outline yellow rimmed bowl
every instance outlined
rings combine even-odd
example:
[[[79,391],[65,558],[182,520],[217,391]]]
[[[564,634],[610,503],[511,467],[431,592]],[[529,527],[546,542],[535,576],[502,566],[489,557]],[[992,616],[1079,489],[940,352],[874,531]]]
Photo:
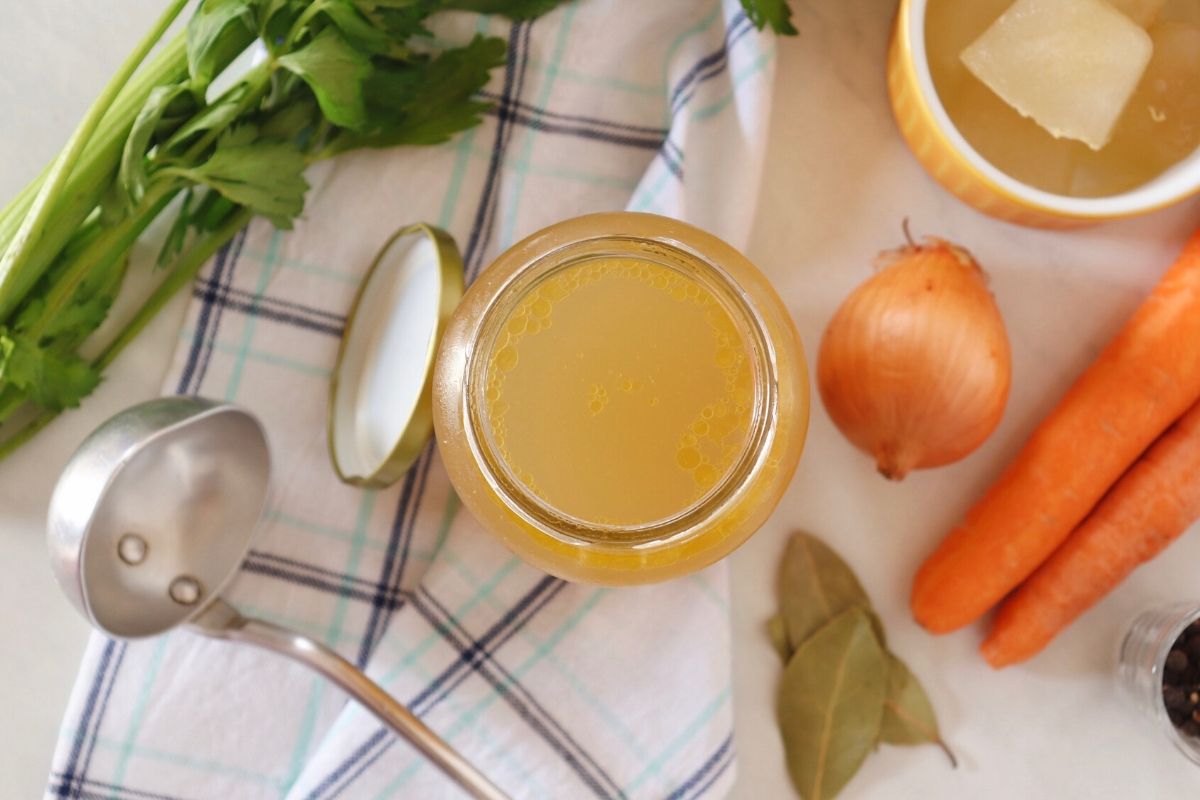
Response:
[[[925,48],[925,22],[928,0],[901,0],[895,20],[887,67],[889,93],[893,111],[903,137],[925,170],[959,199],[990,216],[1018,224],[1044,228],[1069,228],[1140,215],[1172,205],[1200,192],[1200,150],[1148,182],[1129,191],[1103,197],[1087,198],[1058,195],[1027,185],[1002,172],[977,152],[957,130],[936,93]]]

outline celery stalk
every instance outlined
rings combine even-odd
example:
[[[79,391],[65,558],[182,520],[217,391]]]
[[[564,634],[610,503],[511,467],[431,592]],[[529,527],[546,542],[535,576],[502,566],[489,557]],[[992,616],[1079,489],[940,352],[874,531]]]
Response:
[[[103,233],[80,254],[73,258],[68,268],[56,281],[47,296],[45,309],[30,331],[35,338],[44,331],[47,324],[70,303],[78,287],[94,269],[103,268],[126,252],[180,190],[174,181],[165,181],[152,187],[131,215]],[[242,80],[250,87],[241,101],[241,107],[248,108],[259,102],[268,89],[273,62],[264,62]],[[209,147],[220,133],[218,129],[208,131],[190,148],[184,159],[194,157]],[[0,421],[5,417],[0,412]]]
[[[123,146],[135,119],[151,90],[158,85],[178,80],[187,74],[185,35],[180,34],[165,45],[146,67],[135,74],[108,109],[101,123],[91,136],[69,177],[57,193],[58,201],[51,214],[51,220],[36,243],[20,273],[9,272],[0,278],[0,318],[7,316],[20,301],[81,223],[95,208],[103,191],[110,182],[119,162]],[[8,257],[18,228],[30,213],[38,188],[43,187],[52,170],[48,169],[13,200],[0,216],[0,247]]]
[[[94,270],[103,269],[125,255],[145,230],[166,207],[179,191],[179,187],[173,183],[156,186],[143,199],[136,212],[117,224],[104,230],[75,257],[61,276],[57,277],[46,297],[46,307],[28,333],[36,339],[43,333],[49,322],[70,303],[80,285]]]
[[[20,294],[18,287],[16,298],[12,286],[31,285],[41,273],[25,277],[23,271],[29,261],[32,248],[37,245],[61,193],[87,143],[126,84],[186,5],[189,0],[174,0],[163,13],[155,25],[121,66],[86,115],[51,168],[25,216],[0,260],[0,316],[5,315],[12,310]]]
[[[236,212],[219,228],[194,245],[170,267],[167,275],[125,326],[93,361],[93,365],[100,369],[107,367],[162,309],[176,293],[193,281],[202,266],[226,244],[249,222],[254,214],[243,207]],[[0,459],[6,457],[39,432],[62,412],[50,410],[42,410],[15,433],[0,443]],[[7,418],[22,405],[18,399],[0,408],[0,413]]]
[[[224,224],[197,243],[168,268],[168,274],[125,327],[119,332],[94,361],[92,365],[102,369],[108,366],[178,291],[192,282],[202,266],[249,223],[254,214],[248,209],[240,207]],[[4,447],[0,445],[0,458],[4,457]]]

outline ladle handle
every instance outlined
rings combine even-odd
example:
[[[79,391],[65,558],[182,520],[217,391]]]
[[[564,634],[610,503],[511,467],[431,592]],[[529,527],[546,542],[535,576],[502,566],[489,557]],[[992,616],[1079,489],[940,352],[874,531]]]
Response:
[[[283,655],[312,668],[340,687],[398,735],[413,746],[476,800],[512,800],[508,796],[408,709],[351,663],[326,646],[310,638],[269,622],[242,616],[235,608],[216,598],[191,625],[200,632],[211,637],[250,644]]]

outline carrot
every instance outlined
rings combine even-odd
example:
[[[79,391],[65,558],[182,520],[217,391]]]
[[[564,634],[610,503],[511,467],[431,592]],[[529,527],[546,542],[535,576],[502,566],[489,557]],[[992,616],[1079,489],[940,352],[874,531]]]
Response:
[[[1040,425],[1005,472],[918,570],[910,601],[916,620],[932,632],[945,633],[977,619],[1038,567],[1082,521],[1105,492],[1146,448],[1200,397],[1200,231],[1196,231],[1180,256],[1141,306]]]
[[[992,666],[998,668],[1030,658],[1044,648],[1063,629],[1113,589],[1139,565],[1155,557],[1200,517],[1200,404],[1195,405],[1146,452],[1113,487],[1078,529],[1002,604],[980,652]]]

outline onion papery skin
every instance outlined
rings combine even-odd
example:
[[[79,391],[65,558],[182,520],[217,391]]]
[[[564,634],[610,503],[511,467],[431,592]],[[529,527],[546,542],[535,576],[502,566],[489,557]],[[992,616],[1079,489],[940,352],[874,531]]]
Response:
[[[898,481],[914,469],[936,467],[955,462],[977,449],[995,430],[1003,416],[1011,383],[1011,351],[1003,319],[987,284],[986,275],[966,250],[933,238],[883,255],[886,264],[851,294],[831,319],[822,339],[818,363],[818,386],[824,405],[837,427],[855,446],[874,457],[881,474]]]

